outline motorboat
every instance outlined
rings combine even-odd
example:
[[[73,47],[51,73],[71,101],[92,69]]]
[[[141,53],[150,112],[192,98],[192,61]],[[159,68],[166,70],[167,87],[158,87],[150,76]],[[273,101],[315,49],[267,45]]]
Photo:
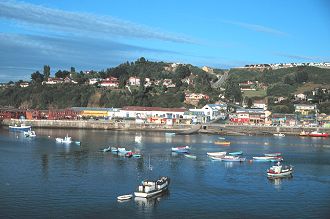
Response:
[[[125,157],[131,158],[133,156],[133,152],[127,152],[126,154],[125,152]]]
[[[236,155],[242,155],[243,153],[243,151],[238,151],[234,152],[229,152],[228,154],[233,156]]]
[[[281,153],[280,152],[277,152],[273,153],[265,153],[264,155],[267,157],[276,157],[281,156]]]
[[[190,147],[188,146],[182,146],[178,147],[172,147],[171,151],[173,152],[180,153],[189,153]]]
[[[129,195],[122,195],[117,197],[118,202],[119,201],[123,201],[131,199],[133,196],[132,194],[127,194]]]
[[[275,178],[282,177],[292,176],[293,170],[293,166],[285,166],[283,167],[278,161],[277,165],[275,165],[267,169],[267,177],[271,178]]]
[[[167,133],[166,131],[165,136],[175,136],[176,133],[168,132]]]
[[[279,137],[285,137],[285,134],[281,133],[275,133],[272,135]]]
[[[118,154],[121,154],[126,155],[128,153],[133,152],[130,150],[126,150],[126,148],[122,147],[118,147],[117,150],[118,150]]]
[[[213,157],[222,157],[226,155],[228,153],[226,152],[207,152],[207,155]]]
[[[73,142],[71,138],[72,137],[69,137],[68,135],[63,138],[55,138],[56,142],[60,143],[64,143],[69,144]]]
[[[243,162],[247,159],[245,157],[241,157],[237,156],[225,155],[227,156],[219,157],[215,157],[211,156],[211,159],[216,160],[224,161],[229,162]]]
[[[134,192],[134,195],[137,197],[141,197],[146,198],[151,197],[166,191],[168,189],[170,182],[170,178],[168,177],[162,176],[162,177],[155,181],[146,180],[142,181],[141,185],[139,185],[136,192]]]
[[[227,146],[229,146],[231,143],[228,141],[215,141],[214,144],[222,145]]]
[[[310,135],[308,136],[313,137],[327,137],[330,135],[328,133],[318,132],[319,131],[314,131],[308,134]]]
[[[16,124],[12,126],[9,126],[9,130],[12,131],[22,132],[31,130],[31,126],[26,125],[23,123],[19,125]]]
[[[111,148],[111,152],[116,153],[118,153],[118,148],[116,147],[111,147],[110,150]]]
[[[135,158],[140,158],[143,156],[138,152],[132,152],[132,156]]]
[[[27,137],[36,137],[36,135],[35,131],[29,130],[28,131],[24,131],[24,136]]]

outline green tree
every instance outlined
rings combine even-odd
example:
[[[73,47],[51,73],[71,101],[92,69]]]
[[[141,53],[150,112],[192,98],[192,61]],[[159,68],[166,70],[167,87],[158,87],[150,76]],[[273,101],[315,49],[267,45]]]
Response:
[[[71,66],[70,71],[71,74],[76,72],[74,67],[72,67]]]
[[[35,72],[31,74],[31,78],[33,83],[41,83],[44,79],[44,75],[42,74],[38,71]]]
[[[44,65],[43,72],[44,76],[44,80],[46,80],[47,81],[50,76],[50,66],[48,65]]]
[[[234,79],[230,77],[226,82],[225,85],[225,90],[224,94],[225,98],[231,101],[236,102],[241,102],[242,98],[242,94],[238,84]]]

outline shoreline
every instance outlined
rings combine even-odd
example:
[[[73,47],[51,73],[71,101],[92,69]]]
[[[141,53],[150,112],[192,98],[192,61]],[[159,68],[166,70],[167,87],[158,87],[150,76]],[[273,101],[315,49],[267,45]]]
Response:
[[[154,124],[148,123],[138,124],[133,121],[116,122],[112,121],[69,120],[25,120],[25,125],[30,125],[35,128],[65,129],[95,129],[102,130],[125,131],[149,131],[174,132],[177,134],[208,134],[231,135],[272,135],[275,133],[282,133],[286,135],[299,135],[301,131],[310,132],[317,130],[321,132],[330,132],[330,128],[316,127],[280,126],[243,125],[231,124],[202,124],[198,125],[188,124],[176,124],[172,125],[160,124]],[[0,126],[7,126],[22,123],[17,119],[6,119],[1,122]]]

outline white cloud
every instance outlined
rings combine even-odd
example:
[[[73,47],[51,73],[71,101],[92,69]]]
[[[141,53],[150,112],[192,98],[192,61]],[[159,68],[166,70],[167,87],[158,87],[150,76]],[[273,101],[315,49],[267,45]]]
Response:
[[[158,40],[182,43],[194,43],[194,40],[179,34],[175,34],[167,33],[142,25],[118,19],[108,16],[102,16],[86,13],[72,12],[56,9],[49,8],[42,6],[21,2],[13,1],[2,1],[0,4],[0,17],[17,21],[26,25],[36,25],[43,28],[47,28],[49,30],[67,32],[67,33],[100,34],[106,37],[110,35],[115,36]]]
[[[248,29],[253,31],[266,33],[274,35],[282,36],[286,36],[289,35],[289,34],[279,30],[272,28],[256,24],[253,24],[241,22],[235,21],[225,20],[221,22],[225,23],[235,25],[245,29]]]

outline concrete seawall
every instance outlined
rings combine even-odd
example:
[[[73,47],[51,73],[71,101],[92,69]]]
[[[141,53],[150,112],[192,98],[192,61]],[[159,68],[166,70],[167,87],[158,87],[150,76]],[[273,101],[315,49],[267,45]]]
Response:
[[[298,135],[302,131],[309,132],[317,130],[321,132],[330,132],[330,128],[305,127],[273,126],[247,125],[218,124],[187,125],[176,125],[154,124],[136,124],[135,121],[129,121],[119,122],[107,121],[65,120],[25,120],[25,124],[37,128],[50,128],[73,129],[100,129],[104,130],[149,131],[169,131],[184,134],[203,133],[210,134],[233,135],[271,135],[275,133],[283,133],[287,135]],[[20,124],[20,120],[9,119],[1,121],[3,126],[7,126],[16,124]],[[196,129],[197,125],[200,129]]]
[[[40,128],[61,128],[66,129],[64,128],[73,129],[92,129],[115,130],[139,130],[144,131],[142,130],[151,131],[180,131],[189,130],[193,125],[175,125],[153,124],[136,124],[135,121],[116,122],[110,121],[97,121],[75,120],[25,120],[25,124],[33,127]],[[6,119],[2,121],[2,125],[5,126],[20,124],[19,120],[10,119]]]

